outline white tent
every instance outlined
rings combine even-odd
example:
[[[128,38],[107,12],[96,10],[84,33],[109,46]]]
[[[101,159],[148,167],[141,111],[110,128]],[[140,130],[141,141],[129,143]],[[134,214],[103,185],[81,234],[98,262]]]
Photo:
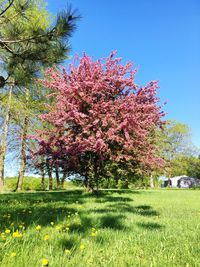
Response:
[[[170,179],[171,183],[171,187],[185,188],[189,188],[197,185],[200,185],[200,180],[195,178],[184,175],[180,176],[177,176]]]
[[[178,182],[181,178],[188,177],[185,175],[180,175],[182,176],[177,176],[170,179],[171,181],[171,187],[178,187]]]

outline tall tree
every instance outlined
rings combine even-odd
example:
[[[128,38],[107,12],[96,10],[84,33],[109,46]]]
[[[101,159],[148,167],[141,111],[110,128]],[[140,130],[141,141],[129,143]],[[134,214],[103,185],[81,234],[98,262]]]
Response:
[[[11,84],[14,86],[23,87],[26,95],[27,95],[28,90],[31,90],[30,84],[33,83],[36,77],[41,76],[41,72],[43,68],[51,66],[54,64],[59,63],[65,58],[69,48],[68,40],[75,28],[78,17],[70,7],[66,10],[58,14],[56,22],[52,25],[50,15],[45,8],[44,2],[42,1],[8,0],[10,1],[1,1],[0,24],[1,24],[0,35],[0,53],[4,76],[0,76],[0,87]],[[24,127],[22,133],[22,143],[21,154],[22,162],[19,180],[22,179],[24,171],[25,145],[26,134],[28,125],[28,118],[24,118]],[[3,167],[6,150],[6,133],[4,133],[2,138],[0,160],[0,186],[2,187],[4,178],[3,175]],[[9,119],[5,119],[5,124],[4,128],[8,130]],[[9,118],[9,109],[7,109],[6,118]],[[22,182],[19,182],[18,188],[20,191]]]
[[[8,104],[7,104],[5,117],[3,125],[3,129],[2,138],[0,146],[0,189],[3,188],[4,184],[4,166],[5,156],[7,148],[7,143],[8,129],[10,118],[10,112],[12,97],[12,87],[10,87],[8,98]]]
[[[157,135],[157,141],[159,145],[159,151],[160,155],[164,158],[166,162],[166,166],[164,170],[165,174],[167,175],[169,179],[174,175],[178,174],[181,170],[186,173],[186,165],[184,169],[185,159],[181,164],[181,159],[188,158],[186,157],[194,156],[198,151],[196,147],[192,144],[191,137],[191,133],[190,128],[186,124],[178,122],[174,120],[167,121],[162,130],[158,130]]]
[[[56,101],[53,106],[49,106],[49,113],[42,115],[42,119],[53,126],[51,130],[43,131],[38,134],[38,139],[40,146],[39,154],[43,153],[50,156],[53,160],[55,154],[64,160],[69,159],[69,163],[73,162],[71,167],[85,177],[85,183],[89,190],[92,190],[98,183],[101,171],[105,161],[110,160],[123,164],[128,164],[134,167],[140,164],[149,166],[155,163],[159,164],[160,160],[155,154],[155,147],[150,140],[152,128],[161,126],[163,113],[157,104],[159,100],[156,96],[157,82],[150,82],[146,87],[138,87],[134,82],[136,72],[132,68],[132,64],[128,63],[125,66],[120,64],[121,59],[115,57],[113,52],[105,61],[99,60],[95,62],[89,57],[85,55],[81,58],[79,64],[71,65],[68,72],[64,70],[63,73],[56,72],[52,69],[48,71],[49,78],[44,81],[44,85],[53,91],[51,95],[55,97]]]

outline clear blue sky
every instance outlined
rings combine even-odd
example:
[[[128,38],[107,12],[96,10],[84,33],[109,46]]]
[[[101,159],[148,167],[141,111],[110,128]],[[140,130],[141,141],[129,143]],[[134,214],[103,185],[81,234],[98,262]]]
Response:
[[[71,44],[72,48],[71,55],[80,54],[84,51],[95,58],[99,58],[107,56],[112,50],[117,50],[119,56],[125,60],[130,60],[134,62],[135,66],[139,67],[136,82],[142,85],[151,80],[160,80],[160,86],[159,94],[162,101],[167,100],[168,104],[164,107],[168,114],[167,118],[175,119],[187,124],[191,127],[193,136],[193,142],[200,147],[200,42],[200,0],[123,0],[125,1],[117,0],[73,0],[69,2],[62,0],[48,0],[48,9],[54,13],[66,7],[67,3],[71,3],[73,7],[78,9],[82,17],[81,21],[79,21],[77,30],[71,39]]]

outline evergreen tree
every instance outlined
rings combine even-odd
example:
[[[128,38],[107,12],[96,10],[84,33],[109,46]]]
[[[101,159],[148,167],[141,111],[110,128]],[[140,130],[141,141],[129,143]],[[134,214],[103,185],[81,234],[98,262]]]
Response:
[[[58,14],[56,22],[52,24],[50,15],[45,8],[44,2],[42,1],[8,0],[10,1],[0,1],[1,6],[0,19],[1,28],[0,31],[0,51],[2,75],[0,78],[0,87],[10,87],[9,91],[8,102],[6,109],[0,149],[0,190],[3,186],[4,182],[4,162],[7,146],[8,127],[10,119],[10,109],[12,101],[12,94],[13,88],[18,88],[24,92],[26,105],[27,107],[28,100],[35,78],[40,77],[44,68],[60,63],[66,56],[69,51],[69,47],[68,40],[76,26],[76,22],[79,17],[70,7]],[[25,116],[23,125],[22,134],[21,156],[22,162],[18,185],[18,189],[21,190],[22,179],[25,165],[25,146],[29,120],[27,116]]]

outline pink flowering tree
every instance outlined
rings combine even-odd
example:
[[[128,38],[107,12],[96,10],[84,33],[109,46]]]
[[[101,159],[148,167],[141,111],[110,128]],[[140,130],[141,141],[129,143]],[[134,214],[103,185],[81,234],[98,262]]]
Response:
[[[79,173],[85,177],[85,184],[88,189],[93,189],[98,182],[106,162],[114,162],[134,169],[138,166],[143,166],[148,169],[157,164],[162,164],[162,160],[156,156],[156,147],[152,139],[155,128],[162,126],[162,118],[164,114],[159,105],[159,99],[156,97],[158,85],[157,81],[150,82],[144,87],[137,86],[134,81],[136,70],[133,69],[131,63],[121,65],[121,59],[115,57],[115,53],[111,53],[109,57],[103,60],[94,61],[88,56],[84,54],[82,58],[77,58],[68,70],[64,70],[61,72],[49,69],[43,82],[44,86],[52,90],[52,94],[48,97],[54,98],[54,104],[48,106],[48,113],[41,116],[42,120],[50,124],[52,128],[38,132],[37,138],[39,145],[39,149],[37,153],[46,155],[51,158],[52,164],[60,164],[60,167],[65,167],[69,164],[71,169]]]

